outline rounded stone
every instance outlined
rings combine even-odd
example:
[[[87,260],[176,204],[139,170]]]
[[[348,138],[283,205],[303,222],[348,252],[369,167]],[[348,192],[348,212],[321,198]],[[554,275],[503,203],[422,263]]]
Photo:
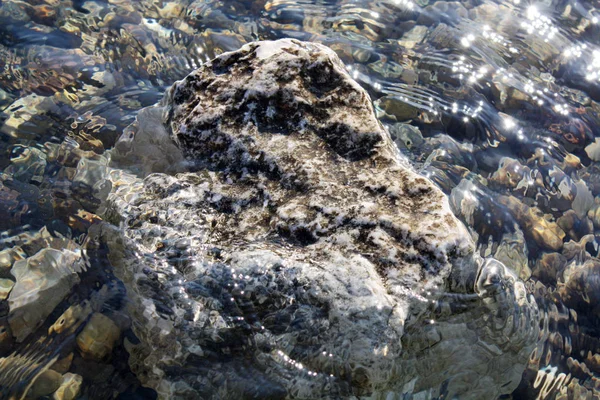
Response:
[[[8,296],[10,292],[15,284],[15,282],[9,279],[0,279],[0,300],[5,300]]]
[[[120,333],[119,329],[110,318],[100,313],[94,313],[85,327],[76,339],[77,345],[83,357],[97,360],[101,360],[111,353],[115,342],[119,339]]]
[[[36,399],[40,397],[49,395],[56,391],[60,386],[62,382],[62,375],[56,371],[50,370],[46,370],[34,381],[32,385],[27,394],[27,399]]]
[[[74,374],[70,373],[66,373],[62,378],[62,382],[60,386],[53,395],[53,400],[72,400],[76,399],[80,392],[83,380],[83,378],[79,375]]]
[[[70,353],[70,354],[55,362],[51,367],[51,369],[56,371],[62,374],[65,374],[70,368],[73,360],[74,354],[75,353]]]

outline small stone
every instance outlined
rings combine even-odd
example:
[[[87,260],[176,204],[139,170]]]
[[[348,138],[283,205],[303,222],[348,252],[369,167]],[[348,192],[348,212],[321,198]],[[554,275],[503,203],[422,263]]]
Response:
[[[597,279],[600,273],[600,262],[596,259],[590,259],[582,264],[572,264],[573,267],[565,271],[563,275],[564,280],[564,284],[560,285],[558,289],[559,294],[567,306],[574,309],[579,312],[583,309],[588,309],[597,316],[600,314],[600,280]]]
[[[165,4],[163,8],[158,10],[158,12],[161,18],[169,19],[172,18],[176,19],[180,17],[185,10],[183,5],[176,2],[170,2]]]
[[[100,313],[95,313],[83,330],[76,338],[77,345],[80,350],[83,357],[92,359],[101,360],[112,352],[114,344],[118,339],[120,335],[120,330],[111,319]]]
[[[411,69],[407,69],[409,68],[403,70],[402,75],[401,77],[403,81],[409,85],[416,85],[418,82],[419,77],[417,72]]]
[[[422,135],[418,128],[408,124],[401,123],[397,123],[389,126],[389,131],[392,138],[398,147],[401,149],[403,148],[410,149],[414,147],[418,148],[425,142]]]
[[[106,178],[107,171],[106,167],[102,162],[98,162],[93,160],[81,159],[77,166],[77,171],[73,179],[73,196],[88,210],[95,212],[100,204],[104,201],[110,192],[111,188],[111,184]]]
[[[594,161],[600,161],[600,138],[596,138],[594,142],[588,145],[585,149],[586,152],[590,159]]]
[[[359,48],[355,50],[354,50],[352,54],[355,61],[359,63],[367,63],[371,56],[371,51],[370,51],[366,49]]]
[[[0,279],[0,300],[5,300],[8,296],[10,292],[15,284],[15,282],[9,279]]]
[[[409,31],[404,34],[400,40],[398,40],[398,44],[406,48],[411,49],[423,41],[427,33],[428,29],[426,26],[421,25],[417,25]]]
[[[69,371],[70,368],[73,360],[74,353],[70,353],[69,355],[55,362],[51,367],[51,369],[58,372],[62,374],[64,374]]]
[[[524,228],[524,231],[529,240],[533,240],[540,248],[558,251],[563,248],[563,240],[566,234],[557,223],[549,220],[541,212],[537,207],[529,207],[514,196],[498,196],[498,203],[506,206],[508,211],[514,216]]]
[[[584,236],[588,234],[593,233],[593,221],[589,218],[585,217],[579,218],[574,210],[567,210],[562,216],[557,219],[557,223],[562,230],[572,239],[578,241]]]
[[[4,355],[12,350],[12,346],[14,345],[14,339],[10,327],[6,318],[0,319],[0,355]]]
[[[584,182],[580,180],[575,183],[576,189],[577,190],[575,198],[572,203],[572,207],[578,217],[582,219],[594,205],[594,197],[592,193]]]
[[[545,248],[557,251],[561,249],[563,244],[564,233],[556,223],[550,222],[543,218],[539,218],[531,230],[533,238],[537,244]]]
[[[520,163],[519,160],[513,159],[509,157],[503,157],[500,161],[498,169],[493,174],[490,179],[493,183],[510,189],[514,189],[518,187],[519,183],[523,181],[523,179],[528,177],[530,173],[530,168]]]
[[[561,276],[567,264],[567,259],[559,253],[544,253],[537,261],[532,275],[541,282],[550,284],[557,281],[558,277]]]
[[[497,17],[499,13],[498,9],[499,9],[498,5],[494,4],[483,4],[470,10],[469,11],[469,15],[471,19],[476,20],[478,19],[482,21],[488,21],[492,20]]]
[[[51,97],[41,96],[35,94],[31,94],[21,98],[13,103],[12,102],[14,108],[19,109],[20,113],[12,113],[4,123],[0,129],[1,132],[12,136],[18,136],[18,130],[20,125],[28,123],[31,120],[42,111],[49,111],[56,108],[56,105]]]
[[[78,303],[71,306],[62,314],[48,330],[48,334],[56,333],[57,334],[62,333],[68,330],[74,331],[76,329],[86,320],[92,312],[92,310],[88,301],[83,301],[85,302]]]
[[[418,117],[418,109],[394,96],[385,96],[375,102],[378,113],[378,117],[385,117],[398,122],[406,121]]]
[[[43,4],[32,7],[30,10],[30,16],[32,20],[40,24],[50,25],[54,23],[56,19],[58,14],[56,10],[52,7],[46,4]]]
[[[4,278],[8,278],[12,277],[10,270],[15,262],[23,259],[27,257],[27,256],[20,246],[16,246],[6,250],[0,251],[0,277]]]
[[[532,272],[529,267],[528,256],[528,251],[524,234],[520,229],[515,229],[515,231],[511,233],[506,233],[502,238],[494,255],[495,258],[515,271],[519,278],[525,281],[528,280]]]
[[[591,221],[592,219],[593,224],[596,229],[600,229],[600,204],[595,204],[588,212],[588,217]]]
[[[11,249],[7,250],[4,250],[0,252],[0,268],[5,269],[5,268],[9,268],[12,266],[13,260],[11,254]]]
[[[31,257],[25,260],[20,260],[14,263],[11,273],[15,276],[16,282],[8,298],[10,308],[9,321],[12,330],[18,342],[23,341],[38,325],[42,323],[79,280],[77,273],[82,269],[80,254],[67,250],[60,251],[49,247],[41,250]]]
[[[66,373],[62,378],[62,383],[56,392],[54,392],[53,397],[54,400],[72,400],[76,398],[79,394],[83,380],[83,378],[79,375],[74,374],[70,373]]]
[[[40,397],[49,395],[56,391],[61,385],[62,381],[62,375],[56,371],[50,370],[46,370],[34,381],[26,396],[27,399],[36,399]]]

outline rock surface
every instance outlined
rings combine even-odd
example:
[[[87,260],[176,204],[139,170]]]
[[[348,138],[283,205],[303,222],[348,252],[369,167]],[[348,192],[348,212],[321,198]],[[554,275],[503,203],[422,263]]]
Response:
[[[123,227],[119,231],[107,224],[92,227],[109,245],[116,273],[127,287],[138,344],[126,341],[130,364],[144,385],[154,387],[162,398],[338,398],[416,394],[428,397],[493,398],[512,391],[517,386],[538,332],[537,306],[513,273],[497,260],[476,257],[470,235],[450,211],[446,197],[430,182],[408,168],[387,132],[376,119],[368,94],[350,77],[334,52],[323,46],[291,40],[247,44],[239,50],[219,56],[172,87],[158,106],[145,109],[113,150],[113,166],[128,167],[132,174],[114,170],[110,175],[112,191],[104,218]],[[134,157],[140,165],[123,162]]]

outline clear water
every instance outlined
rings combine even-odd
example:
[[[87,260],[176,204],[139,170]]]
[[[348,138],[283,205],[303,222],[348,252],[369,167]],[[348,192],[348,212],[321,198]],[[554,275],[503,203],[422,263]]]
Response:
[[[336,51],[353,77],[370,92],[379,116],[414,167],[448,193],[454,213],[470,228],[482,255],[494,255],[516,271],[543,308],[540,340],[513,398],[595,398],[600,395],[600,264],[599,257],[600,221],[600,5],[599,1],[489,1],[439,2],[396,0],[151,1],[125,1],[37,0],[0,2],[0,170],[0,270],[2,280],[15,280],[7,270],[19,259],[33,257],[43,249],[87,246],[87,265],[77,285],[59,303],[40,328],[28,335],[11,332],[7,319],[9,302],[0,300],[0,356],[6,357],[0,372],[1,395],[19,399],[42,366],[62,357],[67,335],[51,337],[46,334],[68,306],[88,301],[97,286],[108,285],[113,295],[107,303],[113,310],[121,310],[128,297],[106,264],[105,249],[91,240],[89,230],[103,212],[101,197],[107,188],[94,186],[102,168],[102,154],[110,149],[141,108],[156,103],[169,86],[208,60],[251,41],[290,37],[326,44]],[[153,398],[154,392],[143,388],[127,366],[127,353],[122,344],[131,331],[123,321],[121,336],[110,358],[98,364],[76,359],[69,368],[83,377],[82,398]],[[32,283],[41,287],[48,276]]]

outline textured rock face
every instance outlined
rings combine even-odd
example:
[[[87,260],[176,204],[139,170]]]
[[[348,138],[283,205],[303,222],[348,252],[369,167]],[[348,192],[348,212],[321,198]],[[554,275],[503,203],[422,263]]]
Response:
[[[141,380],[167,398],[327,398],[414,393],[427,397],[491,398],[511,391],[518,383],[537,335],[537,308],[513,273],[497,260],[480,260],[464,227],[453,216],[441,191],[405,166],[394,143],[374,115],[368,94],[349,77],[335,53],[323,46],[291,40],[252,43],[235,52],[223,54],[172,87],[159,105],[145,110],[113,151],[113,167],[126,165],[136,175],[114,170],[110,176],[113,189],[105,218],[124,227],[120,232],[106,224],[98,232],[110,245],[113,262],[132,299],[135,332],[141,342],[127,344],[131,366]],[[135,158],[141,165],[123,162]]]

